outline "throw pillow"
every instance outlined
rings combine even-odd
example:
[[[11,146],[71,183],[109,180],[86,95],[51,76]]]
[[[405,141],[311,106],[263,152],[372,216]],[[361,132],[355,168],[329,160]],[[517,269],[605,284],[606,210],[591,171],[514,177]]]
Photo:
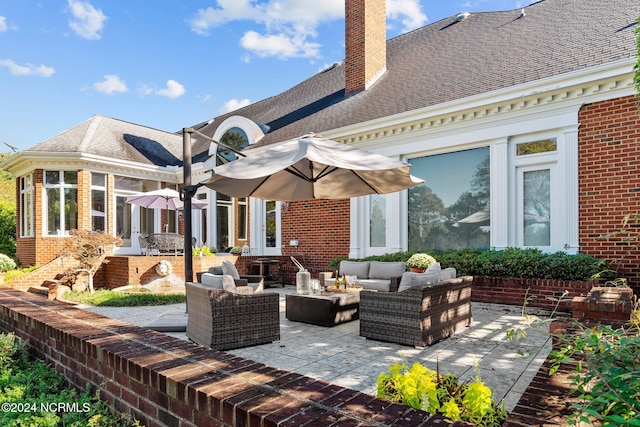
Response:
[[[224,260],[222,264],[222,271],[224,275],[229,275],[234,279],[240,279],[240,277],[239,273],[237,269],[233,263],[227,260]]]
[[[399,285],[398,292],[402,292],[415,286],[423,286],[436,283],[439,281],[439,272],[431,272],[419,273],[407,272],[403,273],[401,280]]]
[[[350,275],[354,275],[361,279],[365,279],[369,278],[369,269],[370,263],[367,261],[359,262],[342,260],[340,263],[339,273],[342,278],[342,274]]]
[[[389,262],[371,261],[369,269],[369,278],[374,279],[383,279],[387,280],[393,277],[398,277],[402,276],[406,269],[405,263],[401,261],[395,262]]]
[[[236,285],[234,280],[232,276],[230,275],[226,275],[226,274],[222,276],[222,283],[223,289],[227,291],[232,293],[236,293]]]
[[[201,281],[202,285],[213,288],[223,289],[222,275],[216,275],[209,273],[203,273],[201,279]]]

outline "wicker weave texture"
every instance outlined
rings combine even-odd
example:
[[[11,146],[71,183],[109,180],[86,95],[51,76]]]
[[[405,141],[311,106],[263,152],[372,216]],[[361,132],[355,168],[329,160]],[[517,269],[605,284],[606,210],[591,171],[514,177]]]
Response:
[[[279,295],[274,293],[265,294],[241,295],[228,292],[224,290],[205,287],[201,284],[189,282],[185,284],[188,308],[188,317],[186,333],[189,338],[199,344],[209,346],[218,350],[225,350],[252,346],[271,342],[280,339]]]
[[[473,276],[464,276],[441,282],[434,286],[426,287],[415,287],[399,293],[362,292],[360,296],[360,336],[372,339],[419,347],[431,345],[453,334],[457,329],[471,324],[471,292]]]

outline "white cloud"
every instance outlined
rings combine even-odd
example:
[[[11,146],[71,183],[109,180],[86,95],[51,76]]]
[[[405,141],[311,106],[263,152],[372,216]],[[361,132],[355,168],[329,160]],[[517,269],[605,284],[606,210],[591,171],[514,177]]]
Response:
[[[0,60],[0,67],[4,67],[9,69],[12,75],[17,76],[31,76],[49,77],[55,73],[55,69],[44,65],[36,66],[31,64],[21,65],[16,64],[13,60]]]
[[[93,84],[93,88],[98,92],[108,94],[112,94],[117,92],[124,93],[128,91],[126,83],[120,79],[117,75],[105,75],[103,82],[97,82]]]
[[[289,36],[284,34],[266,35],[262,35],[253,31],[249,31],[241,38],[241,45],[246,49],[261,57],[275,56],[280,58],[301,57],[315,57],[319,56],[320,44],[316,43],[307,42],[304,37]]]
[[[252,102],[248,99],[244,99],[240,100],[236,99],[232,99],[228,101],[224,103],[224,105],[220,110],[220,114],[224,114],[239,109],[248,105]]]
[[[88,39],[99,39],[102,37],[99,33],[103,30],[105,21],[109,18],[99,9],[95,9],[89,2],[85,2],[78,0],[68,0],[68,4],[73,18],[69,22],[70,28],[80,37]]]
[[[168,80],[166,84],[166,88],[155,91],[155,94],[158,95],[167,97],[171,99],[177,98],[181,96],[185,93],[185,89],[183,85],[174,80]]]
[[[387,15],[389,19],[400,20],[403,26],[402,31],[407,32],[425,25],[427,21],[427,16],[422,12],[419,0],[387,0]]]
[[[326,0],[310,2],[309,0],[268,0],[261,2],[254,0],[217,0],[216,6],[198,10],[194,17],[187,21],[192,31],[200,35],[209,35],[213,29],[233,21],[246,20],[264,26],[264,30],[249,30],[241,37],[241,45],[252,54],[261,57],[274,56],[283,59],[294,57],[316,58],[320,56],[321,45],[310,40],[317,38],[317,28],[322,23],[344,18],[344,0]],[[400,21],[405,32],[423,25],[427,19],[421,8],[419,0],[389,0],[387,7],[388,19]],[[250,62],[250,57],[243,55],[241,60]]]
[[[138,88],[138,93],[143,96],[149,95],[153,93],[153,89],[151,88],[146,84],[140,84]]]
[[[0,16],[0,32],[4,32],[8,30],[8,26],[6,22],[6,17],[2,16]]]

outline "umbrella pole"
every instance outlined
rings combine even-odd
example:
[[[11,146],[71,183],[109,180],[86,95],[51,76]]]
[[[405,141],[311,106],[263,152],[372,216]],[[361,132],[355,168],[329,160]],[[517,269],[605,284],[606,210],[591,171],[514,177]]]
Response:
[[[184,205],[183,209],[184,223],[184,254],[185,276],[185,282],[193,282],[193,270],[192,247],[192,205],[191,194],[184,198]],[[191,150],[191,134],[195,130],[191,128],[183,128],[183,186],[191,186],[191,163],[192,159]]]

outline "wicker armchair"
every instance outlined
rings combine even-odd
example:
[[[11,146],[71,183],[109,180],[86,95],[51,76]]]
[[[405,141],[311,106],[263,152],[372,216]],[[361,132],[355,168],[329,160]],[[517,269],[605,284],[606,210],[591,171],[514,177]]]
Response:
[[[245,347],[268,343],[280,339],[280,328],[279,295],[275,293],[244,295],[231,293],[221,289],[207,287],[199,283],[187,282],[185,286],[188,306],[188,316],[186,334],[188,338],[199,344],[209,346],[217,350],[225,350]]]
[[[363,291],[360,295],[360,336],[376,340],[385,341],[422,348],[435,343],[451,335],[460,327],[470,325],[472,320],[471,307],[471,293],[473,276],[463,276],[453,279],[449,279],[432,286],[417,286],[399,293],[387,293]]]

